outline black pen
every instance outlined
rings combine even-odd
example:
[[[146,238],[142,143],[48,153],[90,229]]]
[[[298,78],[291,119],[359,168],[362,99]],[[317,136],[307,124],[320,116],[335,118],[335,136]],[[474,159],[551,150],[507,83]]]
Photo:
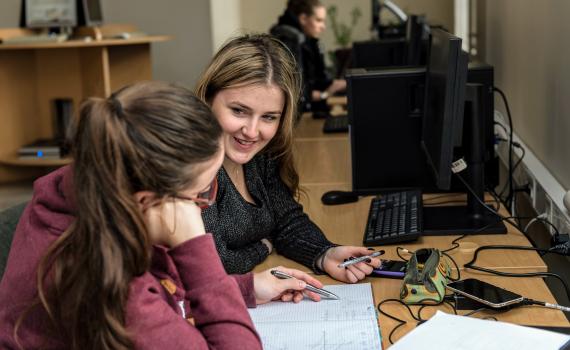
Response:
[[[313,292],[323,296],[327,298],[336,300],[340,300],[340,298],[336,295],[335,294],[324,289],[319,288],[305,282],[306,284],[305,290],[306,289]],[[283,279],[296,278],[284,272],[277,270],[271,270],[271,274],[280,279]]]

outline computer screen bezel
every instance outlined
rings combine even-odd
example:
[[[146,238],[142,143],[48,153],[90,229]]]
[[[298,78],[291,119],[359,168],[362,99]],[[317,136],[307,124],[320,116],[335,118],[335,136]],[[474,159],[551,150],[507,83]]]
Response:
[[[434,29],[431,34],[431,43],[426,74],[426,91],[422,129],[421,145],[435,178],[436,186],[442,190],[449,190],[451,185],[451,166],[453,159],[453,150],[457,143],[457,134],[461,132],[464,101],[457,101],[461,96],[458,69],[461,57],[461,39],[441,29]],[[443,94],[443,99],[439,95]]]

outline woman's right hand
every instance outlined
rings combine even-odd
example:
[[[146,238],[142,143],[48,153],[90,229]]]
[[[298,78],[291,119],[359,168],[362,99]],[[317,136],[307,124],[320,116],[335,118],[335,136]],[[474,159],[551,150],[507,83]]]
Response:
[[[201,214],[200,208],[192,201],[175,199],[165,201],[161,204],[149,207],[143,213],[147,227],[152,243],[162,245],[173,248],[188,240],[205,234],[205,229]]]

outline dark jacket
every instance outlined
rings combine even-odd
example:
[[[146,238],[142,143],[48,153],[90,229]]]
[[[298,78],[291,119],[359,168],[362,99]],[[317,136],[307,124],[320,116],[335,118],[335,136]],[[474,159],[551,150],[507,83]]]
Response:
[[[231,277],[226,274],[219,258],[211,235],[204,235],[187,241],[172,249],[156,246],[154,248],[151,270],[133,279],[130,283],[125,312],[126,328],[130,333],[136,349],[209,349],[213,347],[221,349],[261,349],[261,344],[245,305],[255,305],[252,274]],[[0,284],[0,349],[18,349],[13,336],[15,322],[37,294],[36,283],[36,266],[49,246],[58,239],[74,220],[74,211],[70,167],[64,167],[36,181],[34,185],[34,197],[25,210],[16,230],[5,273]],[[43,307],[33,307],[19,328],[19,338],[23,349],[59,349],[67,347],[57,335],[46,331],[49,318]],[[187,319],[191,315],[194,319],[195,325],[190,324]]]
[[[243,166],[247,189],[255,201],[255,204],[247,202],[235,187],[224,168],[218,172],[218,191],[215,204],[202,211],[206,230],[214,233],[214,238],[219,254],[228,273],[244,273],[250,271],[268,257],[269,251],[260,239],[267,238],[272,242],[277,252],[318,272],[316,264],[317,258],[329,248],[336,245],[329,241],[316,224],[303,212],[303,208],[293,197],[280,177],[277,164],[263,154],[259,154]]]
[[[303,32],[296,16],[291,12],[286,10],[278,19],[278,23],[270,29],[270,33],[284,43],[290,50],[295,58],[299,70],[303,80],[303,94],[302,103],[304,111],[315,110],[318,104],[311,103],[311,91],[316,90],[323,91],[331,85],[332,80],[326,71],[323,52],[320,47],[318,39],[307,37]]]

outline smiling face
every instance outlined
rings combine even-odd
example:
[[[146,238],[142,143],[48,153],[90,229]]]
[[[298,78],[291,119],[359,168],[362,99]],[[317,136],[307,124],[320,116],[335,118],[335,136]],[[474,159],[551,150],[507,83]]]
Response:
[[[240,165],[247,163],[270,142],[277,132],[285,102],[284,92],[275,85],[256,84],[254,85],[224,89],[217,93],[212,102],[211,107],[224,132],[223,141],[227,160]]]

